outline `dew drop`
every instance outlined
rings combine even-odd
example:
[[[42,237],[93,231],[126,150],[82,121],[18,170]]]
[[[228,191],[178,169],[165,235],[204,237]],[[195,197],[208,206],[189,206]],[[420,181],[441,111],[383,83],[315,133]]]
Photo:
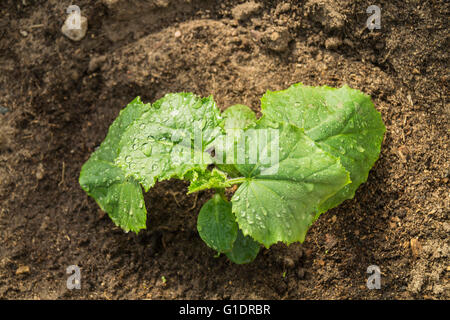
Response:
[[[354,128],[355,127],[354,122],[353,118],[352,120],[351,118],[348,123],[348,127],[350,128]]]
[[[289,238],[292,237],[292,232],[290,228],[287,228],[287,233]]]
[[[141,147],[144,149],[142,149],[145,156],[150,157],[152,153],[152,147],[150,143],[146,143]]]
[[[192,107],[192,108],[196,109],[200,108],[202,104],[201,104],[200,100],[199,102],[193,104]]]

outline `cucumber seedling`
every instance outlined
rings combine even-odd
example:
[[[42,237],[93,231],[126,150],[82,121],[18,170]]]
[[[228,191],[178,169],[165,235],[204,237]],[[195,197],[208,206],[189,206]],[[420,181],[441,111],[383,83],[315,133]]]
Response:
[[[340,88],[304,86],[300,83],[282,91],[266,93],[261,100],[262,116],[258,119],[251,109],[243,105],[230,106],[222,114],[211,97],[202,98],[190,93],[168,94],[152,104],[145,104],[138,97],[122,110],[110,128],[105,140],[82,167],[79,183],[117,225],[126,231],[138,232],[146,227],[147,214],[142,189],[146,192],[158,181],[175,178],[190,181],[189,193],[207,189],[215,189],[215,195],[204,204],[198,215],[197,228],[200,236],[208,246],[239,264],[251,262],[257,256],[261,244],[268,248],[279,241],[287,244],[304,241],[308,229],[320,214],[353,197],[360,184],[366,181],[370,170],[378,158],[385,129],[380,113],[375,109],[370,97],[345,85]],[[225,188],[238,186],[230,201],[225,195]]]

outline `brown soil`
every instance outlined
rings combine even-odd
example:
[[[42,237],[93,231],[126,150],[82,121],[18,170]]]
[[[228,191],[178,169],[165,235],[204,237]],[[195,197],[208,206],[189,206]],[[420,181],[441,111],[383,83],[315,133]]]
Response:
[[[339,0],[261,1],[240,6],[244,1],[160,0],[149,1],[131,0],[75,1],[89,21],[88,34],[79,42],[72,42],[60,32],[70,1],[44,0],[5,0],[0,3],[0,192],[0,298],[12,299],[85,298],[115,299],[170,298],[371,299],[450,299],[449,271],[449,89],[449,1],[377,1],[382,10],[381,29],[370,32],[365,26],[369,1]],[[267,90],[283,89],[296,82],[314,85],[340,86],[346,83],[371,95],[386,124],[387,130],[380,158],[355,197],[323,215],[309,232],[305,243],[287,247],[279,245],[263,251],[251,265],[232,265],[225,257],[214,258],[214,252],[206,247],[196,232],[196,219],[199,208],[210,196],[207,192],[186,196],[186,183],[174,181],[161,182],[145,196],[149,213],[148,228],[138,235],[122,233],[80,188],[78,178],[81,166],[104,138],[109,126],[124,106],[137,95],[150,103],[169,92],[190,91],[205,96],[212,93],[221,109],[236,103],[248,104],[257,112],[261,95]],[[66,269],[70,264],[81,266],[82,290],[66,290]],[[382,290],[366,289],[367,266],[379,265],[382,272]]]

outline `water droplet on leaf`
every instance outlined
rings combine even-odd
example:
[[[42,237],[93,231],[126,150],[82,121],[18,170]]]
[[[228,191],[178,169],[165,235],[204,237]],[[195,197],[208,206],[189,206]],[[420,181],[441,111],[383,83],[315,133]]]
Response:
[[[142,150],[145,156],[150,157],[152,153],[152,147],[150,143],[146,143],[142,146]]]

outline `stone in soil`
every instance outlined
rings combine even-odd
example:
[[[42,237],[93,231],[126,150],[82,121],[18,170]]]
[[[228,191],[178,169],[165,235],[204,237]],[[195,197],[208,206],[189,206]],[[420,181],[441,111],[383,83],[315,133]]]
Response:
[[[78,41],[82,40],[85,36],[87,31],[88,24],[87,22],[87,18],[83,16],[80,16],[80,28],[74,28],[72,27],[74,20],[74,19],[78,19],[77,18],[78,13],[71,13],[67,18],[64,23],[64,24],[61,29],[62,33],[70,39],[74,41]]]

